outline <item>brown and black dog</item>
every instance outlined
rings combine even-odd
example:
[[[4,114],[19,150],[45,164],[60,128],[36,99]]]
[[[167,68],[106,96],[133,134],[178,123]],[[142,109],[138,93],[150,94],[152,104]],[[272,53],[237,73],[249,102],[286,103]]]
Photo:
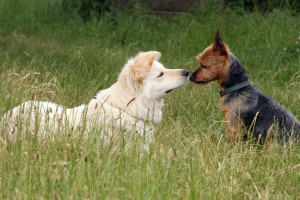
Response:
[[[219,105],[221,111],[224,117],[227,138],[237,141],[241,129],[246,129],[248,133],[250,133],[250,136],[262,143],[267,139],[277,138],[281,142],[286,142],[292,139],[299,141],[300,137],[300,121],[295,118],[290,112],[270,97],[263,94],[257,87],[252,85],[244,68],[239,61],[230,51],[227,45],[222,40],[218,30],[214,38],[214,42],[196,57],[200,67],[191,75],[190,80],[195,83],[200,84],[205,84],[216,80],[220,91],[221,97]],[[244,134],[239,139],[247,139],[249,134]]]

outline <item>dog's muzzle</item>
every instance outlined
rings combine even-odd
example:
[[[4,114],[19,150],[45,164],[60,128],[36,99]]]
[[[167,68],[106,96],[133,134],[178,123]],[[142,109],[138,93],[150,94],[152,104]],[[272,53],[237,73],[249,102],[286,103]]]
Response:
[[[194,82],[195,74],[194,72],[189,78],[190,81]]]
[[[182,76],[188,77],[189,75],[189,71],[187,70],[183,70],[181,74],[182,74]]]

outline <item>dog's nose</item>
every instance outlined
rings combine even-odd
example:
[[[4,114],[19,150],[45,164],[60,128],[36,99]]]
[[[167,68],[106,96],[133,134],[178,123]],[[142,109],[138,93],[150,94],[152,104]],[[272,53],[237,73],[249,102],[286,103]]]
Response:
[[[192,74],[189,78],[189,80],[193,81],[194,77],[194,74]]]
[[[189,71],[187,70],[183,70],[182,73],[182,75],[187,77],[189,75]]]
[[[195,71],[190,77],[189,75],[189,80],[192,81],[194,80],[195,76],[195,75],[197,71]]]

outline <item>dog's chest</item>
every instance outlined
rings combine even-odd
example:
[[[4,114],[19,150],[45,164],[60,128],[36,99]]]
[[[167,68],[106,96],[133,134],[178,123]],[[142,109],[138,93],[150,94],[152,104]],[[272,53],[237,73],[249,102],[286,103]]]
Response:
[[[222,113],[222,114],[224,118],[228,118],[228,116],[232,113],[233,109],[233,107],[231,103],[225,103],[226,98],[224,97],[222,97],[219,102],[219,108]]]

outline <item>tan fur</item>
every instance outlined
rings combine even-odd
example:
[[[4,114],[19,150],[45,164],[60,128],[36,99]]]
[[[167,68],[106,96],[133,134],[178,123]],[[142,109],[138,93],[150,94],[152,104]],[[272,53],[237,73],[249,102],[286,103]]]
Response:
[[[224,118],[224,125],[226,130],[226,134],[227,138],[233,141],[237,141],[239,139],[239,135],[238,134],[242,129],[243,128],[241,124],[242,124],[241,120],[235,114],[235,110],[238,109],[239,106],[236,105],[239,103],[233,102],[228,103],[230,104],[225,104],[224,101],[224,97],[220,99],[219,104],[219,108],[221,111]]]
[[[153,65],[154,60],[159,60],[161,56],[162,55],[158,52],[157,52],[149,51],[151,52],[142,53],[138,54],[138,58],[134,60],[130,69],[130,78],[135,82],[140,85],[144,84],[143,83],[143,81],[148,74],[151,69],[152,63]]]
[[[229,49],[226,44],[225,46],[225,50],[227,54],[222,54],[218,51],[215,51],[215,40],[214,44],[211,45],[198,55],[197,56],[196,58],[199,63],[199,67],[196,72],[195,77],[195,82],[198,82],[207,83],[211,81],[217,80],[219,88],[219,89],[223,89],[220,85],[220,83],[224,81],[227,77],[228,71],[229,70],[228,65],[228,61]],[[205,67],[202,66],[204,65]]]
[[[229,71],[229,55],[230,51],[227,45],[223,43],[221,45],[217,36],[216,36],[213,43],[208,47],[201,53],[196,56],[196,58],[199,63],[199,67],[194,74],[193,80],[192,81],[196,83],[200,83],[205,84],[212,81],[216,80],[218,84],[219,90],[223,90],[221,83],[227,78]],[[223,115],[224,119],[224,125],[226,129],[226,134],[227,138],[234,141],[238,141],[238,133],[241,128],[238,124],[239,124],[239,120],[237,116],[235,116],[235,109],[237,109],[236,102],[233,102],[229,104],[224,104],[224,98],[220,98],[219,107]]]
[[[195,83],[201,84],[205,84],[210,82],[216,80],[222,97],[219,103],[219,107],[223,114],[227,137],[232,140],[245,140],[252,136],[257,142],[263,143],[267,140],[276,139],[281,142],[285,142],[291,140],[299,142],[300,140],[300,121],[290,112],[271,97],[262,93],[257,86],[252,86],[250,82],[245,68],[241,65],[239,61],[230,51],[227,45],[222,40],[218,30],[212,44],[196,57],[200,67],[191,75],[190,80]]]

